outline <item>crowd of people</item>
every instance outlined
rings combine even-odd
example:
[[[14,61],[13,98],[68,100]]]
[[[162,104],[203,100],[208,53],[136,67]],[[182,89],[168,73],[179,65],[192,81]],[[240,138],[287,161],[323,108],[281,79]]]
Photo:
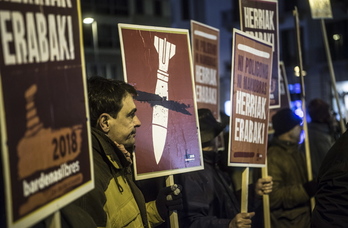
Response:
[[[221,160],[222,154],[218,148],[216,139],[226,128],[225,124],[217,121],[209,109],[198,109],[198,115],[204,165],[204,170],[175,175],[175,184],[167,187],[163,178],[156,178],[143,181],[135,181],[133,176],[132,161],[136,131],[142,124],[136,115],[137,109],[133,99],[138,94],[134,87],[124,82],[100,77],[91,77],[88,81],[88,95],[92,140],[95,183],[95,188],[61,210],[61,223],[63,227],[169,227],[170,211],[177,211],[180,227],[202,228],[207,227],[245,228],[250,227],[264,227],[263,221],[255,220],[255,212],[262,211],[262,196],[269,195],[272,228],[345,227],[348,222],[348,216],[346,211],[348,184],[348,157],[345,152],[348,142],[347,133],[337,138],[333,133],[333,121],[328,104],[318,99],[309,103],[309,111],[312,121],[309,127],[309,141],[312,152],[312,160],[316,163],[313,167],[314,179],[309,181],[303,148],[299,143],[302,130],[302,119],[289,108],[279,110],[272,118],[274,133],[268,146],[267,157],[268,177],[257,177],[255,182],[249,185],[248,212],[241,212],[241,201],[240,190],[235,189],[231,171],[223,167]],[[310,200],[315,195],[316,205],[312,212]],[[33,226],[36,228],[47,227],[43,221]]]

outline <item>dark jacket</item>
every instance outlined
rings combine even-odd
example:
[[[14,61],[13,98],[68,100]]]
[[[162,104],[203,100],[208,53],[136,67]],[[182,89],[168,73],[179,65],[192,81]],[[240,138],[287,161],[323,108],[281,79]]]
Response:
[[[303,186],[303,184],[307,182],[307,174],[304,154],[300,152],[298,144],[282,141],[275,137],[274,137],[268,150],[267,159],[268,157],[268,174],[273,177],[273,189],[270,195],[271,219],[271,226],[277,228],[308,228],[310,223],[310,214],[311,210],[310,205],[310,199]]]
[[[132,173],[130,168],[130,164],[122,153],[111,140],[100,131],[92,128],[92,139],[95,181],[95,189],[94,189],[77,200],[75,203],[89,213],[94,220],[98,227],[151,227],[156,224],[163,222],[163,219],[159,215],[154,201],[145,204],[144,198],[141,192],[132,180]]]
[[[176,176],[176,183],[183,185],[184,210],[180,214],[180,227],[201,228],[219,228],[224,227],[228,228],[230,222],[240,211],[240,203],[233,189],[232,182],[227,174],[219,169],[217,165],[218,161],[217,153],[213,151],[204,151],[204,170],[190,172],[190,173],[181,174]],[[249,191],[253,194],[256,191]],[[250,202],[255,202],[254,200],[250,200]],[[257,202],[260,203],[261,199]],[[249,205],[250,207],[255,205]]]
[[[312,122],[308,124],[308,133],[310,150],[313,175],[315,177],[317,177],[319,168],[325,156],[335,141],[333,134],[331,134],[329,126],[327,123],[320,123]]]
[[[348,225],[348,131],[346,131],[337,141],[329,151],[326,156],[319,170],[318,179],[318,189],[315,197],[316,201],[316,205],[313,212],[311,223],[311,228],[327,228],[331,227],[340,228],[346,228]]]

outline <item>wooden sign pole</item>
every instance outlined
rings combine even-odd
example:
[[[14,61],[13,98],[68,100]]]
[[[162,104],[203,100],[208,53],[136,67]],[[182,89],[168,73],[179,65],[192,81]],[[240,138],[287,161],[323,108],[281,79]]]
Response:
[[[270,215],[270,208],[269,199],[269,195],[267,194],[268,195],[263,195],[263,204],[264,222],[264,227],[267,228],[271,228]],[[264,178],[268,176],[268,172],[267,161],[266,159],[266,166],[261,168],[262,176]]]
[[[45,222],[48,228],[61,228],[60,216],[60,212],[59,210],[55,212],[48,217]]]
[[[300,34],[299,17],[297,9],[297,7],[295,7],[294,14],[295,18],[296,34],[298,50],[299,65],[300,71],[299,69],[300,76],[301,88],[301,92],[302,110],[304,114],[303,117],[303,130],[305,134],[305,145],[306,159],[307,165],[308,181],[314,180],[313,179],[311,161],[310,150],[309,146],[308,133],[307,123],[306,110],[305,93],[304,80],[303,69],[302,54],[301,47]],[[311,203],[312,209],[314,209],[315,203],[314,197],[311,198]]]
[[[248,211],[248,194],[249,176],[249,169],[248,167],[244,169],[242,173],[242,178],[241,195],[241,212],[243,213],[247,213]]]
[[[336,82],[335,75],[332,62],[330,51],[328,43],[327,35],[326,30],[324,19],[321,19],[321,23],[322,33],[324,41],[327,58],[330,74],[331,77],[332,89],[334,93],[337,107],[340,118],[340,123],[341,131],[342,135],[346,130],[346,127],[343,120],[340,106],[339,99],[336,86]]]
[[[170,214],[169,218],[170,222],[170,227],[173,228],[179,228],[178,215],[177,211],[171,211]],[[173,175],[169,175],[166,180],[166,186],[169,186],[174,185],[174,179]]]

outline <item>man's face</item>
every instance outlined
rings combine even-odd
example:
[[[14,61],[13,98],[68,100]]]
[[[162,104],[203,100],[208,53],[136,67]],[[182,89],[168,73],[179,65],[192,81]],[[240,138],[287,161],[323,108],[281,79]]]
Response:
[[[289,136],[291,140],[291,141],[296,143],[300,142],[301,138],[302,127],[301,125],[297,125],[292,129],[291,128],[290,132]]]
[[[123,106],[116,118],[109,117],[111,118],[109,120],[110,130],[107,135],[111,140],[115,141],[120,144],[122,144],[126,147],[131,147],[135,145],[136,128],[141,126],[141,122],[135,114],[137,109],[134,103],[133,98],[129,93],[123,100]]]

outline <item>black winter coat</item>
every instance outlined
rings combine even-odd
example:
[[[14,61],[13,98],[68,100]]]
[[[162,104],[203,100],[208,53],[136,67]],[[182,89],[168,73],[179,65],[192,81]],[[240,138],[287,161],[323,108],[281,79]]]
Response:
[[[307,174],[304,154],[299,149],[299,145],[294,143],[279,140],[278,138],[274,137],[268,150],[267,158],[268,160],[268,173],[273,179],[273,189],[270,194],[271,222],[272,228],[308,228],[310,225],[310,198],[302,185],[307,182]]]
[[[204,170],[196,171],[179,175],[177,175],[176,183],[181,184],[183,188],[184,209],[180,214],[180,227],[201,228],[227,228],[230,222],[240,211],[240,202],[237,198],[239,194],[234,192],[232,184],[228,174],[220,170],[218,166],[218,160],[217,153],[213,151],[203,151],[204,163]],[[252,184],[249,188],[250,197],[249,200],[249,211],[254,211],[254,207],[261,205],[261,197],[255,200],[255,190],[250,190],[250,189],[255,187]]]
[[[326,228],[331,227],[340,228],[344,228],[348,227],[348,131],[346,131],[337,141],[329,151],[326,156],[319,170],[318,179],[318,189],[316,195],[315,194],[316,204],[312,215],[311,226],[313,228]]]

